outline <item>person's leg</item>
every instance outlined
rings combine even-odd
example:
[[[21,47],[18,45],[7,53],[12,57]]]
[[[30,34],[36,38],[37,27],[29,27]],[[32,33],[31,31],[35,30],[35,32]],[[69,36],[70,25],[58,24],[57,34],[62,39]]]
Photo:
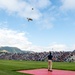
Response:
[[[52,70],[52,60],[50,60],[50,70]]]
[[[48,60],[48,71],[52,71],[52,60]]]
[[[50,60],[48,60],[48,70],[50,70]]]

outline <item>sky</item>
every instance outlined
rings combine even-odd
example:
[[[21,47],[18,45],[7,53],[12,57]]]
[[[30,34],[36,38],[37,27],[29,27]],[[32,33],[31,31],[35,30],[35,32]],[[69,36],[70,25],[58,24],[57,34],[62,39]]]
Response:
[[[75,48],[75,0],[0,0],[0,47],[4,46],[17,47],[21,49],[21,50],[30,51],[38,52],[42,52],[47,51],[45,52],[52,51],[73,51]],[[32,21],[28,21],[27,18],[31,18],[34,20]],[[33,11],[32,9],[33,7]]]

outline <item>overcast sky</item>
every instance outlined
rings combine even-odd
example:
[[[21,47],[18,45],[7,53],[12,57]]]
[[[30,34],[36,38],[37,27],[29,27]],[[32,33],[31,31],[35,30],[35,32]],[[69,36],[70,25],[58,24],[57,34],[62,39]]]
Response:
[[[23,50],[30,51],[40,52],[47,51],[47,52],[51,50],[52,51],[73,51],[75,48],[75,0],[0,0],[0,46],[6,46],[17,47]],[[28,22],[27,18],[31,18],[34,20]],[[32,9],[33,7],[33,11]]]

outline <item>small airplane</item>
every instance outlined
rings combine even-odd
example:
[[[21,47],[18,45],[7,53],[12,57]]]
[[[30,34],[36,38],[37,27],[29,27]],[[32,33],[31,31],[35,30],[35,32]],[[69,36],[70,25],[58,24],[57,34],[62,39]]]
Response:
[[[28,18],[27,17],[28,21],[33,21],[33,19],[32,18]]]

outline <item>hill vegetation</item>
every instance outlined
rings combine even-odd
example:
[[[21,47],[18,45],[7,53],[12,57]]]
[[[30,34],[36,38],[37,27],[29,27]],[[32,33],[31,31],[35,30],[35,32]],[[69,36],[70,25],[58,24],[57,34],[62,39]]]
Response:
[[[16,47],[11,47],[5,46],[7,47],[0,47],[0,52],[4,52],[11,53],[22,53],[24,52],[20,49]]]

